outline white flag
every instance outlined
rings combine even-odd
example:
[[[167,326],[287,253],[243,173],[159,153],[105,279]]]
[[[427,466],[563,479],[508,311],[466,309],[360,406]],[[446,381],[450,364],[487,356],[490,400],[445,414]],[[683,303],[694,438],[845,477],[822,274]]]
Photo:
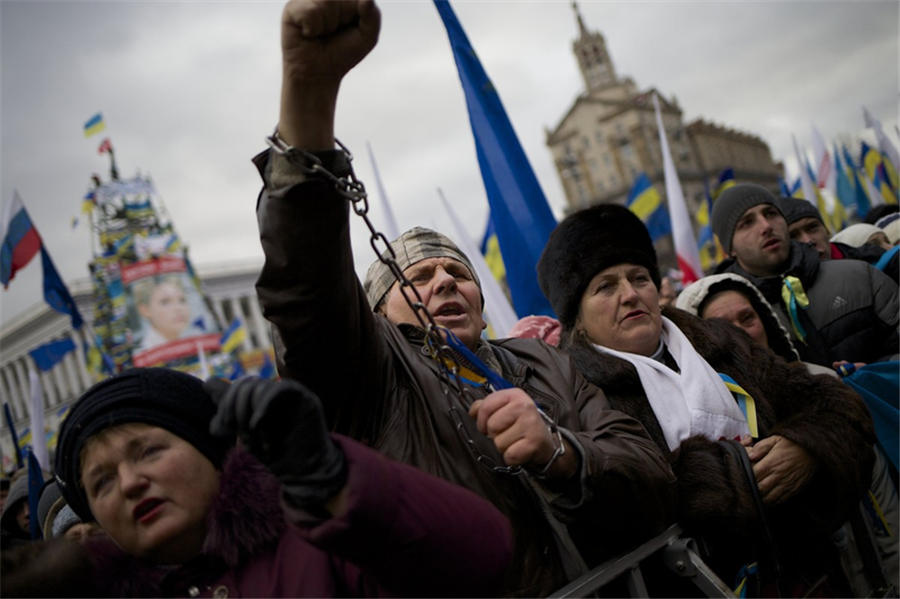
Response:
[[[880,122],[872,116],[867,109],[863,106],[864,119],[866,127],[873,128],[875,132],[881,152],[889,157],[895,169],[900,169],[900,155],[885,133]]]
[[[39,375],[29,363],[30,401],[29,407],[30,413],[30,423],[32,442],[32,450],[42,469],[46,471],[50,471],[44,423],[43,393]]]
[[[506,337],[518,320],[515,312],[487,264],[477,246],[471,239],[449,203],[440,189],[437,189],[440,199],[449,216],[454,229],[453,237],[463,252],[468,257],[475,268],[480,281],[484,298],[486,318],[498,337]]]
[[[836,173],[834,169],[834,165],[833,158],[830,154],[822,136],[816,126],[812,123],[812,146],[815,162],[816,184],[819,189],[826,189],[834,195],[836,192]]]
[[[826,205],[826,200],[819,192],[815,181],[813,181],[807,168],[806,158],[805,153],[801,153],[795,137],[792,133],[792,140],[799,169],[804,198],[812,204],[819,212],[823,222],[831,234],[840,230],[840,224],[836,225],[832,222],[831,213],[832,211],[830,206]]]
[[[859,175],[859,178],[863,180],[868,194],[871,207],[886,204],[885,199],[872,183],[868,176]]]
[[[200,368],[200,372],[199,376],[202,380],[206,380],[210,375],[210,371],[208,363],[203,349],[201,344],[198,341],[196,344],[198,355],[198,359]]]
[[[682,272],[683,281],[685,285],[697,280],[703,275],[697,241],[695,237],[681,187],[668,145],[662,120],[658,98],[654,93],[653,100],[659,133],[660,143],[663,161],[667,201],[672,228],[673,239],[679,267]]]
[[[387,239],[391,241],[399,237],[400,233],[384,187],[377,166],[371,147],[367,140],[366,145],[374,174],[377,189],[381,198],[385,220],[384,225],[384,229]]]

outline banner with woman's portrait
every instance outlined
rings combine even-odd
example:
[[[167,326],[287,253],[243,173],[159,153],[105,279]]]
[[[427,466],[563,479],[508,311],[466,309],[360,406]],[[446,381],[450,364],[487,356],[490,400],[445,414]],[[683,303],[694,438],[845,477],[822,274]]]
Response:
[[[130,327],[133,337],[133,363],[136,367],[167,365],[172,362],[197,355],[201,349],[206,353],[218,350],[221,334],[203,299],[202,295],[187,271],[185,260],[177,256],[164,256],[121,266],[122,281],[128,291],[128,307]]]

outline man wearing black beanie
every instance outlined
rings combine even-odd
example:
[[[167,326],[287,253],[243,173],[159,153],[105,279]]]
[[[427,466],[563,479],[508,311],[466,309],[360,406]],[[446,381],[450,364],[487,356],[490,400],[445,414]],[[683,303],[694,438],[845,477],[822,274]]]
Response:
[[[891,278],[866,263],[855,260],[821,261],[815,247],[790,240],[787,221],[776,197],[765,188],[755,184],[740,184],[727,189],[715,202],[711,216],[711,225],[728,258],[717,267],[717,272],[732,272],[745,277],[755,284],[771,304],[778,307],[778,315],[791,334],[803,360],[831,367],[841,361],[870,362],[893,358],[900,352],[898,288]]]
[[[804,199],[784,197],[779,197],[778,204],[788,224],[790,239],[801,243],[813,245],[817,251],[820,260],[854,259],[864,261],[877,267],[885,252],[884,248],[873,243],[865,243],[856,247],[837,241],[830,240],[830,233],[819,211],[814,204]],[[879,269],[886,273],[897,283],[898,279],[898,262],[896,257]]]

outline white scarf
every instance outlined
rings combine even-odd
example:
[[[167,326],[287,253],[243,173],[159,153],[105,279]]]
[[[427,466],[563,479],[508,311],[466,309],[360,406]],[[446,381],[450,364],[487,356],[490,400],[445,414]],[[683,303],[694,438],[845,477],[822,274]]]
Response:
[[[724,437],[729,439],[750,433],[745,417],[718,374],[694,348],[684,334],[667,317],[662,317],[662,340],[680,368],[680,373],[651,357],[615,350],[594,344],[598,351],[624,359],[634,366],[670,450],[676,449],[682,441],[693,435],[701,434],[714,440]]]

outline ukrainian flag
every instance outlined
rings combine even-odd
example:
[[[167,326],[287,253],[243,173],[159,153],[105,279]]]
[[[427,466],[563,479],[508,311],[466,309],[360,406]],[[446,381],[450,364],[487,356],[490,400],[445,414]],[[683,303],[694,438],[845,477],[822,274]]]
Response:
[[[645,173],[640,173],[635,181],[626,201],[626,206],[643,221],[653,242],[665,235],[671,234],[671,225],[668,212],[658,193]]]
[[[700,252],[701,266],[704,271],[708,271],[719,262],[726,258],[721,247],[716,241],[711,226],[710,219],[712,200],[710,196],[708,187],[705,186],[705,197],[700,206],[697,213],[697,222],[699,226],[698,239],[698,248]]]
[[[730,167],[723,170],[720,174],[718,180],[718,184],[713,194],[712,198],[713,200],[717,199],[722,192],[735,185],[733,168]]]
[[[864,170],[876,189],[880,192],[885,201],[890,204],[897,204],[898,202],[892,186],[890,177],[881,154],[878,150],[869,146],[863,140],[861,154],[861,162]]]
[[[84,124],[84,136],[89,137],[104,130],[105,128],[105,123],[101,113],[97,113]]]
[[[480,250],[491,272],[496,280],[501,284],[505,284],[506,278],[506,271],[497,236],[493,220],[489,218],[488,223],[481,245]]]
[[[223,334],[220,340],[221,351],[224,353],[230,353],[239,347],[246,339],[246,330],[241,319],[235,318],[227,329]]]

